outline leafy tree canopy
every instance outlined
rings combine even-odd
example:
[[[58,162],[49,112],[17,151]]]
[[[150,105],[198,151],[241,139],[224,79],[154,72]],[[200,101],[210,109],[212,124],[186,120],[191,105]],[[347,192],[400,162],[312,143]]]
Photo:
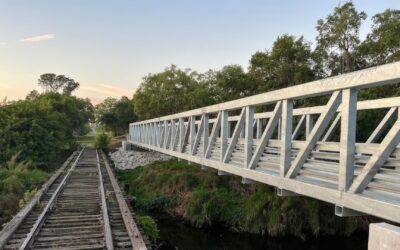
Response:
[[[38,80],[38,84],[47,91],[50,92],[58,92],[61,90],[62,93],[66,95],[71,95],[72,92],[78,88],[80,84],[74,80],[63,75],[57,75],[53,73],[47,73],[42,75],[41,75],[39,79]]]
[[[366,61],[368,66],[373,66],[387,63],[397,61],[400,59],[400,40],[399,36],[400,32],[400,10],[387,9],[383,13],[379,13],[373,16],[372,20],[373,22],[372,31],[367,36],[366,40],[360,45],[359,50],[360,55],[364,57]]]
[[[270,51],[260,52],[253,54],[250,60],[249,73],[251,79],[253,83],[257,83],[257,93],[279,89],[306,82],[314,80],[315,76],[312,67],[312,54],[309,42],[306,42],[303,37],[296,38],[296,37],[288,35],[284,35],[277,38]]]
[[[135,113],[133,101],[128,98],[124,96],[119,99],[113,98],[109,98],[105,99],[101,104],[96,105],[95,110],[96,121],[101,124],[114,133],[114,135],[118,135],[127,132],[129,127],[129,123],[133,122],[137,120]]]
[[[58,163],[59,156],[65,152],[69,152],[74,149],[75,145],[74,137],[80,134],[93,115],[93,108],[89,101],[72,96],[49,92],[38,96],[34,99],[29,99],[9,103],[0,107],[0,152],[0,164],[5,162],[20,151],[20,159],[31,161],[34,166],[38,166],[44,169],[51,169],[54,165]]]
[[[317,54],[318,62],[328,75],[335,75],[353,71],[357,69],[356,64],[356,59],[353,52],[360,43],[359,35],[359,31],[362,21],[366,19],[367,15],[364,11],[358,12],[352,2],[347,2],[336,7],[333,13],[328,15],[325,19],[319,19],[316,28],[318,32],[316,54]]]
[[[142,119],[146,119],[178,112],[203,106],[205,106],[211,103],[210,98],[207,98],[208,92],[208,85],[201,80],[202,76],[196,72],[189,69],[185,70],[178,69],[174,64],[163,71],[164,72],[149,75],[143,78],[143,81],[136,92],[133,98],[137,115]]]

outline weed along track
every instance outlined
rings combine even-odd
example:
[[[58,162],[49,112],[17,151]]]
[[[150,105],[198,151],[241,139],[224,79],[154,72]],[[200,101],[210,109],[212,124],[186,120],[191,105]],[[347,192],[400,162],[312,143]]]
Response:
[[[0,235],[0,249],[127,249],[146,249],[145,243],[133,219],[131,211],[126,202],[108,163],[103,153],[93,149],[83,149],[79,152],[76,152],[66,161],[62,167],[44,186],[36,195],[4,228]]]

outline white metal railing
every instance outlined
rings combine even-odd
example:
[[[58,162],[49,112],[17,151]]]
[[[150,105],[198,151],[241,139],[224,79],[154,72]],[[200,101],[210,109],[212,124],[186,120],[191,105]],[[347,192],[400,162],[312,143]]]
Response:
[[[128,141],[137,146],[157,151],[219,170],[219,173],[229,173],[242,176],[247,180],[253,180],[276,186],[280,195],[302,194],[336,204],[336,213],[342,216],[354,214],[354,210],[400,222],[400,127],[399,111],[400,97],[395,97],[364,101],[357,101],[358,90],[379,86],[396,84],[400,82],[400,62],[385,65],[244,98],[167,116],[130,124]],[[377,109],[387,113],[366,141],[356,144],[357,112],[369,112]],[[327,105],[298,108],[294,108],[296,102],[316,96],[330,96]],[[335,134],[338,140],[332,141]]]

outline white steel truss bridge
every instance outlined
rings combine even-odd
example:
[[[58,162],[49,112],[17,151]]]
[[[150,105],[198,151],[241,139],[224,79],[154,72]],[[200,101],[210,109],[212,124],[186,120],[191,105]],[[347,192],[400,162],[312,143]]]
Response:
[[[387,85],[395,91],[399,86],[400,78],[400,62],[397,62],[270,92],[167,116],[130,124],[128,142],[136,146],[156,151],[218,170],[219,174],[231,174],[242,176],[242,183],[256,181],[277,187],[279,196],[302,195],[335,204],[335,213],[340,216],[348,216],[360,214],[369,214],[400,223],[400,96],[368,100],[359,100],[360,92],[366,89]],[[370,132],[369,138],[361,142],[356,141],[356,132],[361,119],[357,119],[358,115],[383,117]],[[321,101],[326,100],[326,104],[321,106],[312,105],[314,99]]]

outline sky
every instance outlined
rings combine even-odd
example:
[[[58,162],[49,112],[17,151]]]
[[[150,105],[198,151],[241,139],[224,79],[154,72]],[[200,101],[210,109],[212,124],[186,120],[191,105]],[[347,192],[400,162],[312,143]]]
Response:
[[[246,1],[230,0],[204,0],[200,1],[188,0],[121,0],[117,1],[89,0],[0,0],[0,101],[6,97],[10,100],[22,99],[33,89],[41,90],[36,81],[42,73],[62,74],[77,80],[81,85],[76,92],[77,96],[91,99],[94,104],[101,102],[106,97],[132,96],[144,76],[161,71],[173,63],[181,68],[190,68],[199,72],[204,72],[210,69],[217,70],[228,64],[238,64],[246,68],[251,55],[258,51],[263,51],[270,48],[277,36],[284,34],[303,36],[313,44],[317,33],[315,29],[317,20],[326,17],[336,6],[345,1],[331,0],[250,0]],[[360,35],[364,38],[370,29],[372,16],[389,8],[400,9],[400,0],[359,0],[353,1],[357,9],[365,11],[368,16],[361,29]]]

